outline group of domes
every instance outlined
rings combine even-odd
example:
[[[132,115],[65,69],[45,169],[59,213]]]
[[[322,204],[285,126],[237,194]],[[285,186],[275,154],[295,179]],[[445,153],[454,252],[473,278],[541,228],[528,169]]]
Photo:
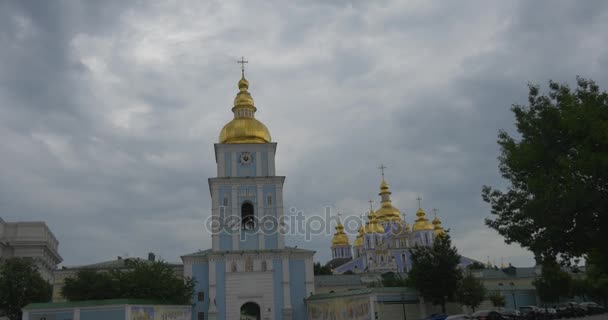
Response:
[[[405,234],[409,234],[412,232],[426,231],[433,230],[436,236],[445,232],[441,224],[441,220],[436,216],[430,223],[426,216],[425,212],[420,206],[416,213],[417,218],[411,230],[409,224],[402,218],[401,213],[392,203],[390,198],[391,192],[388,184],[385,180],[383,175],[380,186],[381,206],[375,212],[371,206],[367,216],[368,220],[365,225],[360,227],[356,238],[353,244],[355,248],[363,245],[363,238],[365,234],[377,233],[379,234],[390,233],[394,235]],[[336,231],[332,239],[332,246],[346,246],[351,245],[340,219],[335,227]]]
[[[245,79],[243,70],[242,76],[238,84],[239,91],[234,100],[234,105],[231,110],[234,114],[234,118],[224,126],[220,133],[219,143],[237,144],[248,143],[267,143],[271,142],[270,132],[264,124],[255,118],[255,113],[257,109],[254,104],[254,100],[249,92],[249,82]],[[372,207],[368,213],[368,220],[365,225],[359,228],[358,234],[354,242],[354,246],[362,246],[364,234],[377,233],[386,233],[385,228],[389,225],[393,228],[391,232],[406,233],[428,230],[434,230],[436,236],[444,232],[440,221],[437,217],[430,223],[424,211],[420,206],[416,213],[417,218],[411,232],[409,224],[402,219],[400,211],[392,205],[390,188],[383,175],[380,187],[381,205],[375,212]],[[341,223],[339,221],[332,242],[332,246],[349,245],[349,239]]]

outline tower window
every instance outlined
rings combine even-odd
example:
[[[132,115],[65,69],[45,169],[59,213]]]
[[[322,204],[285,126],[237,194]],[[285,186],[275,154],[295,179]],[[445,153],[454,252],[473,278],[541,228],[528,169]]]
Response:
[[[244,202],[241,207],[241,217],[242,219],[241,224],[243,229],[248,230],[253,230],[255,226],[254,215],[254,209],[253,205],[249,202]]]
[[[265,272],[266,270],[267,272],[267,263],[266,261],[262,261],[261,266],[261,271]]]
[[[229,198],[225,197],[223,199],[223,206],[226,207],[228,206],[228,199]]]
[[[272,197],[273,196],[269,195],[267,197],[267,205],[270,206],[272,205]]]
[[[198,301],[204,301],[204,292],[198,292]]]

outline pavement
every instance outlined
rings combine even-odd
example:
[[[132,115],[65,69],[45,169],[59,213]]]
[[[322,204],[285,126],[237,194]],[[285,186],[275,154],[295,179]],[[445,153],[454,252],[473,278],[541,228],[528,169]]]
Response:
[[[605,314],[589,316],[576,318],[568,318],[571,320],[608,320],[608,313],[605,313]]]

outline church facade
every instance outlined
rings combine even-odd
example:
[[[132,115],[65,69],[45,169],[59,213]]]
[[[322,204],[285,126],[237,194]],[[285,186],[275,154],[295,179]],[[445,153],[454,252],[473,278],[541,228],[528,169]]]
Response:
[[[272,141],[267,127],[255,117],[256,108],[253,99],[248,91],[249,83],[242,73],[232,111],[235,117],[223,127],[215,147],[215,156],[217,167],[217,176],[208,179],[212,205],[212,248],[182,256],[185,276],[189,276],[196,280],[193,315],[193,319],[307,319],[305,299],[314,293],[313,266],[314,251],[287,247],[280,225],[284,212],[282,195],[285,177],[276,175],[275,166],[276,143]]]
[[[359,228],[356,238],[352,246],[342,224],[338,221],[331,245],[332,260],[328,262],[334,274],[355,273],[382,273],[386,272],[407,273],[411,268],[410,251],[413,246],[431,246],[437,237],[445,232],[437,215],[431,222],[426,216],[425,212],[420,205],[416,213],[417,218],[412,228],[402,217],[400,211],[392,204],[390,187],[386,181],[383,172],[379,193],[381,206],[375,211],[370,205],[370,209],[367,213],[367,222]],[[461,263],[468,264],[470,259],[462,257]]]

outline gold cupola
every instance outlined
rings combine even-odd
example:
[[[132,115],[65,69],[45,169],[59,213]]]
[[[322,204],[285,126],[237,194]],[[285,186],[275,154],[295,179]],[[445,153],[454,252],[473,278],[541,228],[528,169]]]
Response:
[[[378,221],[374,212],[373,208],[371,206],[371,202],[370,204],[370,210],[368,214],[368,221],[365,226],[364,231],[366,234],[373,233],[384,233],[384,229],[383,227]]]
[[[349,240],[347,235],[345,234],[343,225],[342,225],[340,220],[338,218],[338,223],[335,228],[336,232],[333,237],[332,240],[332,245],[333,247],[338,246],[348,246],[350,245]]]
[[[239,91],[234,100],[234,106],[232,109],[235,118],[225,125],[221,131],[219,137],[219,143],[237,144],[254,143],[267,143],[271,142],[271,137],[269,131],[265,125],[254,117],[257,109],[254,105],[254,101],[249,92],[248,93],[249,83],[245,78],[243,69],[242,77],[238,83]]]
[[[384,180],[384,175],[383,173],[380,187],[381,207],[375,212],[376,219],[380,221],[401,221],[401,214],[399,210],[392,205],[392,202],[390,197],[391,193],[388,183]]]
[[[434,226],[435,237],[436,236],[438,236],[442,234],[445,234],[445,230],[442,228],[440,219],[437,217],[435,217],[432,222],[432,223]]]
[[[360,227],[358,231],[358,234],[354,242],[353,246],[355,247],[359,247],[363,246],[363,239],[364,231],[363,227]]]
[[[419,207],[416,213],[417,218],[413,226],[413,231],[435,230],[434,229],[436,228],[427,220],[425,211],[421,208],[419,203]],[[417,199],[420,201],[420,198]]]

